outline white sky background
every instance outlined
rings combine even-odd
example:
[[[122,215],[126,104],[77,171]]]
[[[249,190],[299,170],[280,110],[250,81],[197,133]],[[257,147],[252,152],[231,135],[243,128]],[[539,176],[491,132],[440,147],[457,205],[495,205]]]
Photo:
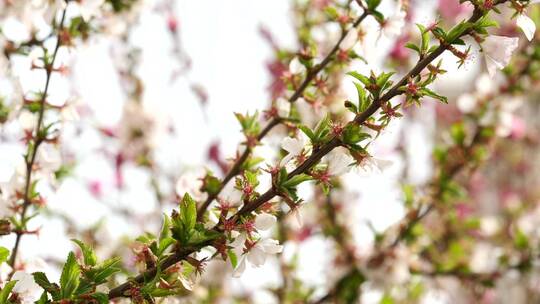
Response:
[[[285,0],[198,0],[194,1],[178,1],[179,29],[185,51],[192,59],[193,67],[189,74],[189,81],[202,84],[209,93],[209,103],[203,111],[184,76],[171,84],[170,76],[177,63],[171,57],[171,42],[163,16],[147,9],[141,16],[140,24],[131,41],[142,48],[142,61],[138,72],[145,85],[144,103],[162,122],[173,121],[178,138],[162,137],[157,141],[159,162],[178,175],[182,170],[206,165],[207,146],[216,139],[222,143],[222,152],[231,157],[242,137],[232,111],[243,112],[265,109],[270,104],[266,90],[270,80],[265,64],[272,58],[272,50],[259,34],[260,24],[268,27],[281,46],[295,47],[295,40],[291,20],[290,2]],[[65,143],[66,148],[77,155],[80,161],[73,177],[66,180],[57,193],[49,195],[49,207],[77,221],[82,227],[88,227],[104,217],[112,235],[111,243],[124,234],[139,233],[135,227],[148,220],[145,216],[155,208],[155,201],[148,183],[148,172],[126,165],[127,190],[119,194],[110,186],[105,188],[105,198],[99,202],[87,192],[87,182],[97,179],[112,182],[114,173],[108,160],[95,151],[104,143],[90,127],[80,137]],[[355,230],[355,238],[361,248],[371,242],[371,233],[364,224],[369,219],[376,228],[382,230],[402,217],[403,213],[399,199],[400,191],[396,182],[403,164],[392,150],[401,136],[400,126],[404,121],[397,121],[379,140],[373,151],[377,157],[394,161],[394,165],[387,171],[362,177],[353,171],[347,178],[347,183],[360,192],[360,198],[354,211],[359,223]],[[110,41],[93,38],[88,44],[75,50],[72,71],[82,101],[93,110],[99,126],[114,126],[121,117],[124,99],[110,55]],[[20,255],[26,259],[37,256],[63,259],[73,247],[65,233],[65,226],[60,220],[39,216],[32,223],[42,227],[40,237],[24,236]],[[428,105],[422,111],[423,121],[408,124],[412,140],[410,144],[413,165],[412,180],[420,182],[429,176],[429,162],[431,147],[426,126],[433,123],[432,107]],[[327,241],[315,238],[300,247],[301,266],[298,274],[307,281],[317,285],[325,283],[325,265],[331,262],[326,252]],[[241,280],[232,283],[235,288],[249,290],[266,281],[280,282],[272,269],[277,269],[275,263],[267,263],[263,268],[248,269]],[[22,151],[17,145],[1,142],[0,147],[0,179],[9,178],[14,162]],[[128,206],[140,216],[140,222],[135,223],[110,214],[110,205]],[[52,78],[51,95],[66,99],[66,92],[72,93],[62,79]],[[21,74],[38,89],[42,87],[43,77],[29,78],[22,63]],[[417,17],[418,21],[428,20],[430,13],[426,8]],[[355,101],[353,82],[345,85]],[[9,245],[11,240],[2,237],[0,244]],[[383,40],[381,49],[389,46]],[[427,7],[435,1],[426,1]]]

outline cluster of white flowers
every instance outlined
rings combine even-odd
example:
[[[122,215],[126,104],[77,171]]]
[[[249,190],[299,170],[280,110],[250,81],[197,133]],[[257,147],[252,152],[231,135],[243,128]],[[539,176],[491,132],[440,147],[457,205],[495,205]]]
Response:
[[[236,252],[244,252],[236,268],[233,273],[233,277],[240,277],[245,270],[247,262],[256,267],[259,267],[263,265],[269,256],[275,255],[283,250],[283,246],[276,240],[271,238],[265,238],[259,234],[257,239],[253,241],[253,233],[250,233],[252,240],[248,240],[248,233],[243,232],[234,231],[230,234],[234,237],[234,241],[229,245],[234,248]],[[261,213],[256,216],[253,224],[257,231],[258,232],[269,231],[275,224],[277,220],[275,216],[267,213]]]

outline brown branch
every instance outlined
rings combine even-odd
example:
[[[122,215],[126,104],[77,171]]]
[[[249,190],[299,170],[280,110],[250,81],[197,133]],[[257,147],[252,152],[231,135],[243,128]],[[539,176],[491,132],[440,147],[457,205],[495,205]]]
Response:
[[[356,116],[349,124],[362,124],[381,107],[383,103],[388,101],[394,97],[401,94],[399,88],[407,83],[408,79],[418,76],[430,63],[447,50],[449,44],[441,44],[437,49],[421,60],[397,83],[385,94],[381,97],[373,102],[365,111]],[[323,145],[306,160],[294,170],[288,174],[288,179],[306,172],[316,164],[327,154],[342,144],[338,137],[333,137],[330,141]],[[241,216],[249,214],[257,209],[278,195],[277,191],[272,187],[252,202],[244,205],[231,219],[236,222]],[[160,268],[164,269],[180,261],[188,255],[197,251],[206,246],[212,244],[206,243],[193,248],[189,248],[173,255],[169,257],[160,264]],[[126,296],[125,291],[130,287],[129,282],[127,282],[113,289],[109,293],[109,299],[113,299],[117,297]],[[155,276],[157,270],[151,269],[146,272],[138,276],[133,280],[139,283],[149,277]],[[473,23],[477,21],[483,16],[483,12],[477,8],[467,22]],[[459,36],[461,37],[468,34],[470,30],[466,30]],[[219,224],[213,229],[218,232],[222,232],[219,227]],[[199,209],[203,214],[205,209]],[[224,184],[222,182],[222,189]]]
[[[305,90],[319,73],[332,61],[342,42],[351,29],[347,30],[343,30],[339,39],[333,48],[321,62],[309,70],[304,80],[288,100],[291,103],[296,102],[303,94]],[[197,216],[198,221],[201,221],[210,204],[214,201],[225,186],[233,177],[239,174],[244,163],[250,155],[252,151],[252,147],[246,147],[245,151],[242,154],[235,162],[227,174],[222,180],[218,189],[215,193],[209,194],[206,200],[198,209]],[[281,123],[281,118],[273,118],[267,125],[257,136],[257,142],[261,141],[272,129]],[[362,21],[369,15],[369,11],[364,11],[364,13],[356,20],[351,28],[355,28],[359,26]]]
[[[61,38],[66,14],[66,9],[64,9],[62,13],[61,20],[58,28],[56,37],[57,39],[51,61],[48,66],[43,67],[46,72],[45,86],[40,101],[40,108],[38,113],[37,124],[34,133],[34,137],[35,143],[30,155],[25,156],[26,168],[26,175],[23,199],[23,204],[20,216],[20,222],[23,223],[26,221],[26,214],[31,203],[30,192],[32,181],[32,174],[37,155],[38,148],[45,139],[41,135],[46,104],[46,100],[55,61],[63,39]],[[21,239],[24,234],[24,232],[20,230],[15,231],[16,235],[15,243],[11,253],[9,264],[13,269],[10,276],[15,272],[15,264]]]

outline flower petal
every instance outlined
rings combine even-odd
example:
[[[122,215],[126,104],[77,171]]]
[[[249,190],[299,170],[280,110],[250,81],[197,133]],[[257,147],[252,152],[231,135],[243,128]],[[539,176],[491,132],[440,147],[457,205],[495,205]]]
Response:
[[[262,266],[266,260],[266,254],[263,247],[259,244],[256,244],[255,246],[251,248],[251,249],[247,255],[247,258],[250,263],[257,267]]]
[[[260,213],[262,214],[257,215],[255,219],[255,223],[254,224],[258,231],[259,230],[268,230],[273,227],[277,220],[276,217],[270,214],[266,213]]]
[[[245,254],[241,259],[239,264],[238,264],[236,268],[233,272],[232,276],[236,278],[242,277],[241,276],[245,270],[246,266],[246,259]]]
[[[536,26],[533,20],[526,15],[525,14],[521,14],[517,17],[516,22],[517,26],[520,27],[523,32],[528,40],[531,41],[534,37],[534,35],[536,30]]]

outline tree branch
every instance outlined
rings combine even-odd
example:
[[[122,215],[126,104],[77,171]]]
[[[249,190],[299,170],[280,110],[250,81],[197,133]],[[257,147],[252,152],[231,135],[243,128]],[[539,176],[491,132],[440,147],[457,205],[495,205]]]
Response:
[[[296,102],[303,94],[305,90],[319,73],[332,61],[342,42],[351,29],[347,30],[343,30],[339,39],[332,49],[323,60],[307,73],[306,77],[302,83],[288,100],[291,103]],[[210,205],[217,197],[230,180],[235,176],[240,173],[242,166],[252,152],[252,148],[246,147],[245,151],[242,154],[235,162],[227,174],[220,183],[220,187],[216,193],[210,194],[208,196],[204,203],[198,208],[197,217],[198,221],[201,221],[204,214]],[[273,118],[261,132],[257,135],[257,141],[261,141],[272,129],[281,123],[281,118]],[[356,20],[351,28],[355,28],[359,26],[364,19],[369,15],[369,11],[364,11],[364,13]]]
[[[394,97],[401,94],[399,88],[407,83],[408,79],[418,76],[429,64],[448,49],[448,44],[441,44],[437,49],[421,60],[397,83],[385,94],[381,97],[373,102],[366,110],[355,117],[349,124],[362,124],[381,107],[383,103],[388,101]],[[288,179],[300,174],[307,172],[327,154],[337,147],[342,145],[338,137],[333,137],[330,141],[323,145],[294,170],[288,174]],[[231,217],[232,221],[237,221],[242,216],[249,214],[257,209],[270,200],[277,196],[277,191],[272,187],[252,202],[244,205],[236,214]],[[188,248],[174,254],[163,261],[159,268],[163,270],[180,261],[188,255],[197,251],[206,246],[212,245],[208,243],[204,243],[194,248]],[[126,296],[125,292],[129,287],[129,283],[125,283],[109,291],[109,299],[113,299],[117,297]],[[156,269],[151,269],[133,279],[133,280],[139,283],[145,279],[156,275]],[[476,9],[468,21],[473,23],[479,20],[483,15],[482,11]],[[211,201],[201,206],[199,210],[199,217],[200,219]],[[220,223],[213,229],[218,232],[222,232],[219,227]],[[469,34],[469,30],[465,30],[459,37]],[[222,189],[226,183],[222,183],[221,188]],[[360,22],[358,20],[355,24]]]
[[[66,8],[62,12],[61,19],[57,31],[56,39],[57,39],[56,43],[50,64],[50,66],[45,66],[46,75],[45,86],[40,101],[40,106],[37,119],[37,124],[35,128],[34,135],[35,144],[30,155],[25,156],[26,168],[26,175],[23,198],[23,204],[20,216],[20,222],[23,223],[26,221],[26,214],[31,203],[30,192],[32,181],[32,174],[37,155],[38,148],[45,139],[41,137],[44,115],[46,104],[46,100],[49,88],[51,77],[58,51],[62,42],[61,36],[63,29],[66,13]],[[14,273],[16,260],[21,239],[25,232],[19,230],[15,231],[16,235],[15,243],[10,256],[9,264],[13,269],[10,276]]]

